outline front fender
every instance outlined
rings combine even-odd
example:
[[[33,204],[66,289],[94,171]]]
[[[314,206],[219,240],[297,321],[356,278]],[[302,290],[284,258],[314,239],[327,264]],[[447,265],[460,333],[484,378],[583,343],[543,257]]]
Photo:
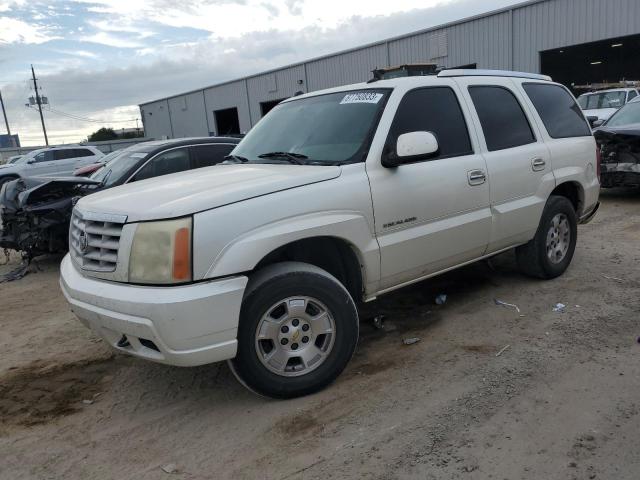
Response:
[[[380,273],[380,261],[378,244],[372,232],[372,227],[362,213],[351,211],[330,211],[312,213],[295,217],[283,218],[246,232],[232,239],[221,248],[213,260],[207,263],[206,271],[202,272],[203,279],[222,277],[253,270],[260,261],[270,253],[281,247],[298,240],[319,237],[332,237],[344,240],[351,245],[360,260],[363,270],[363,284],[367,292],[375,290]],[[200,233],[205,226],[203,218],[196,216],[194,230]],[[197,235],[194,241],[194,252],[200,251]],[[195,266],[200,262],[194,261]]]

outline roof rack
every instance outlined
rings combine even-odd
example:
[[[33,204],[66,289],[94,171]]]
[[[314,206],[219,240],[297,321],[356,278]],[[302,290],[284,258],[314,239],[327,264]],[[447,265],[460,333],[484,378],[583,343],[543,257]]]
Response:
[[[438,77],[444,78],[445,77],[481,76],[490,76],[509,77],[533,79],[548,81],[552,81],[551,76],[531,73],[500,70],[465,69],[452,69],[448,70],[444,70],[438,73]]]
[[[372,71],[373,77],[366,83],[372,83],[381,80],[397,78],[402,77],[417,76],[436,75],[440,69],[436,63],[417,63],[415,64],[406,64],[381,68],[377,68]]]

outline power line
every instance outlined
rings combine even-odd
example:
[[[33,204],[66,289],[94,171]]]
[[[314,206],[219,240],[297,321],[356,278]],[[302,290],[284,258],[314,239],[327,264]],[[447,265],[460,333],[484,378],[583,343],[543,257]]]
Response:
[[[125,120],[102,120],[85,117],[79,115],[61,111],[50,107],[46,110],[55,114],[66,117],[72,119],[85,122],[106,124],[115,123],[122,123],[133,122],[139,119],[133,118]]]

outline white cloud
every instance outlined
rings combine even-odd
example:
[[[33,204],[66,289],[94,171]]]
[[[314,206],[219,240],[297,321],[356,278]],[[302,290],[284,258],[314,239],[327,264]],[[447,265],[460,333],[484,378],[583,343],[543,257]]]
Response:
[[[0,45],[5,44],[25,43],[26,44],[40,44],[60,37],[52,35],[49,28],[41,25],[31,24],[14,18],[6,17],[0,17]]]
[[[102,31],[91,35],[81,37],[79,40],[83,42],[95,43],[118,48],[139,48],[143,47],[143,44],[136,40],[134,40]]]
[[[126,24],[130,25],[139,22],[154,22],[173,27],[189,27],[207,31],[218,37],[238,37],[249,32],[273,30],[300,30],[311,27],[328,28],[335,28],[355,16],[370,17],[406,11],[417,8],[426,8],[451,3],[455,0],[395,0],[391,3],[387,0],[351,0],[347,2],[340,0],[243,0],[149,0],[142,2],[122,0],[75,0],[89,3],[89,11],[120,17],[120,20],[110,21],[111,25]]]
[[[92,52],[85,50],[70,50],[56,49],[55,52],[65,55],[76,57],[88,58],[93,59],[98,58],[98,55]]]

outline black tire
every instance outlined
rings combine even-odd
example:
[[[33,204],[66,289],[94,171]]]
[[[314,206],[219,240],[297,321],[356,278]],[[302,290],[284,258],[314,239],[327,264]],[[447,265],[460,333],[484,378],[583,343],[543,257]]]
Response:
[[[294,262],[284,262],[266,267],[253,275],[247,287],[243,301],[238,331],[238,349],[236,357],[229,361],[231,369],[241,383],[255,393],[274,398],[291,398],[307,395],[323,389],[337,378],[349,362],[356,348],[359,330],[358,314],[355,303],[346,289],[338,280],[324,270],[309,264]],[[260,344],[256,337],[258,328],[264,315],[277,303],[296,296],[303,296],[315,299],[322,303],[330,314],[335,326],[330,349],[320,364],[312,369],[308,373],[297,376],[286,376],[272,372],[261,360]]]
[[[518,266],[521,272],[532,277],[544,279],[550,279],[555,278],[563,274],[571,263],[575,250],[577,239],[577,215],[571,202],[566,197],[551,195],[543,211],[540,223],[535,236],[529,243],[516,248],[516,257]],[[554,264],[547,253],[547,236],[552,226],[553,219],[558,215],[564,215],[568,221],[570,238],[568,244],[568,248],[562,260]]]

